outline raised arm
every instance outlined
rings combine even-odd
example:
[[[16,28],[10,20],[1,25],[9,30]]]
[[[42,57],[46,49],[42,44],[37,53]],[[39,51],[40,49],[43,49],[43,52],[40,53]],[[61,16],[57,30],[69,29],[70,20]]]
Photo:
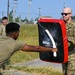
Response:
[[[37,46],[27,45],[25,44],[21,49],[22,51],[33,52],[43,52],[48,51],[57,52],[57,48],[50,48],[41,46]]]

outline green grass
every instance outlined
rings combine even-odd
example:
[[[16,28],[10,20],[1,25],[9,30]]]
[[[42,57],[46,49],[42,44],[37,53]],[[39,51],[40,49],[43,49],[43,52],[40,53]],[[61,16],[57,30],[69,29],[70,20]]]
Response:
[[[41,68],[37,67],[33,68],[35,67],[26,67],[28,66],[24,67],[26,66],[22,67],[16,67],[18,66],[14,67],[11,68],[15,68],[13,69],[24,72],[31,73],[35,75],[62,75],[62,73],[58,70],[54,69],[50,67],[39,67]]]
[[[21,30],[19,38],[19,40],[23,40],[28,44],[34,45],[38,45],[38,32],[37,25],[23,25],[22,27],[21,25]]]

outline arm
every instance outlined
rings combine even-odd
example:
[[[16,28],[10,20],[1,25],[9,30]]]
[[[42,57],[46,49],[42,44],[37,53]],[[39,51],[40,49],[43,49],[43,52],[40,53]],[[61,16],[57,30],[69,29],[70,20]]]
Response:
[[[22,51],[33,52],[43,52],[48,51],[57,52],[57,48],[50,48],[41,46],[37,46],[27,45],[25,44],[21,49]]]
[[[75,46],[75,44],[71,41],[68,40],[69,46],[69,51],[72,50],[74,50]]]

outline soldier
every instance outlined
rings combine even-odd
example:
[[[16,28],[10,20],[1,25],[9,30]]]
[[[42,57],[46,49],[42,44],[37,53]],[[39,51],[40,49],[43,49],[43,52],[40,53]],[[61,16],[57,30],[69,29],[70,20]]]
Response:
[[[5,27],[8,22],[8,19],[5,15],[2,19],[2,25],[0,25],[0,35],[6,35],[5,31]],[[5,65],[1,67],[3,68],[3,71],[5,69]]]
[[[68,42],[69,49],[68,62],[63,64],[62,63],[63,73],[65,75],[75,75],[75,49],[74,51],[75,45],[75,23],[72,19],[72,9],[68,7],[64,8],[61,14],[64,21],[65,21],[66,25],[67,32]]]
[[[0,35],[6,35],[5,31],[5,27],[8,22],[8,19],[5,15],[2,19],[2,25],[0,27]]]
[[[0,54],[1,52],[0,57],[0,69],[2,65],[3,66],[7,61],[13,54],[15,52],[19,50],[25,51],[28,52],[41,52],[48,51],[57,52],[57,48],[50,48],[41,46],[37,46],[27,45],[26,43],[18,41],[16,41],[19,35],[20,29],[20,25],[16,23],[10,22],[12,23],[8,23],[6,26],[6,36],[0,36]]]

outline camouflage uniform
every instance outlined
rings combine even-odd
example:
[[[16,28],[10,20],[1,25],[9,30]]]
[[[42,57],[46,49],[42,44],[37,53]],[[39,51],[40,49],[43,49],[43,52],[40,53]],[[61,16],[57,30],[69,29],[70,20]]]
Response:
[[[4,35],[5,36],[6,35],[5,31],[5,27],[2,23],[2,25],[0,25],[0,35]],[[2,68],[5,69],[5,66],[7,63],[3,65]],[[9,62],[9,61],[8,60],[8,62]]]
[[[0,25],[0,35],[6,35],[5,30],[5,26],[4,25]]]
[[[63,71],[64,75],[75,75],[75,21],[71,21],[70,23],[66,25],[67,33],[68,40],[69,50],[68,62],[64,64],[62,64]]]

